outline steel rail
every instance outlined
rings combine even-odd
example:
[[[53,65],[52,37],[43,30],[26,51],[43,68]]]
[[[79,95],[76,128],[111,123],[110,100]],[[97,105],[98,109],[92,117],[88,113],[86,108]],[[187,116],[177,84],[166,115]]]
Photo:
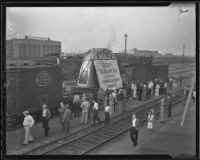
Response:
[[[125,113],[121,116],[112,121],[107,125],[104,125],[97,128],[91,131],[87,132],[86,133],[71,139],[71,140],[62,141],[62,143],[58,143],[58,141],[54,142],[53,141],[50,145],[44,146],[42,146],[34,150],[27,153],[25,153],[29,155],[34,154],[50,154],[56,150],[58,152],[62,152],[57,150],[60,148],[71,148],[68,146],[74,146],[71,144],[75,143],[81,145],[81,138],[83,144],[79,147],[84,148],[88,143],[88,142],[84,142],[83,139],[86,138],[86,141],[88,141],[88,139],[86,137],[91,135],[91,137],[93,136],[94,138],[95,133],[99,132],[100,133],[103,129],[106,131],[106,128],[111,131],[116,124],[118,124],[122,123],[122,127],[124,121],[128,123],[131,122],[131,117],[133,112],[140,113],[142,113],[142,115],[140,115],[140,120],[144,115],[144,118],[142,118],[142,122],[145,121],[146,117],[147,117],[146,114],[148,112],[149,108],[154,108],[157,114],[158,112],[159,114],[159,109],[160,99],[164,97],[164,96],[157,98],[149,103],[146,103]],[[129,127],[121,128],[119,126],[120,133],[116,128],[116,133],[114,133],[110,135],[106,138],[106,137],[98,142],[92,141],[94,144],[88,144],[92,146],[87,149],[80,149],[83,150],[78,153],[79,154],[85,154],[94,149],[98,147],[117,136],[123,133],[129,129]],[[182,99],[181,92],[183,95],[183,89],[182,89],[178,91],[177,91],[175,96],[176,96],[175,100],[176,99],[175,103],[179,102],[177,101],[182,101]],[[66,153],[68,154],[69,152],[66,152],[67,150],[65,151],[65,155]],[[106,134],[107,132],[103,132]],[[66,138],[64,139],[68,139],[70,138]],[[96,143],[98,144],[95,145],[95,142]]]
[[[80,155],[84,154],[82,155],[88,154],[96,149],[97,149],[103,145],[104,144],[119,136],[124,133],[131,129],[131,124],[130,127],[127,128],[123,130],[119,133],[111,137],[109,137],[111,138],[104,141],[100,144],[96,146],[94,146],[94,147],[84,151],[80,154]],[[147,120],[147,116],[145,116],[141,118],[141,116],[137,117],[140,119],[140,126],[143,126]],[[155,113],[156,120],[157,118],[158,120],[158,116],[160,112],[160,111],[157,110]],[[181,101],[182,101],[182,97],[180,101],[180,99],[175,102],[175,104],[176,104]]]

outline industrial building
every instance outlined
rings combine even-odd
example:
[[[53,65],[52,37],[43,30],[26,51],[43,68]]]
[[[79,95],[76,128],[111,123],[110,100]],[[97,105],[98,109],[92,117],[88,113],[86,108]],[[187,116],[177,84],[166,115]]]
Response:
[[[61,53],[61,42],[57,41],[50,40],[50,38],[37,37],[27,36],[27,35],[23,38],[17,38],[6,40],[6,59],[22,59],[20,60],[27,59],[33,59],[47,55],[51,54],[52,55],[57,55]]]
[[[161,56],[160,52],[159,54],[158,51],[144,50],[140,50],[136,48],[132,48],[134,49],[127,50],[127,53],[132,54],[135,56],[150,57],[152,56],[153,57]]]

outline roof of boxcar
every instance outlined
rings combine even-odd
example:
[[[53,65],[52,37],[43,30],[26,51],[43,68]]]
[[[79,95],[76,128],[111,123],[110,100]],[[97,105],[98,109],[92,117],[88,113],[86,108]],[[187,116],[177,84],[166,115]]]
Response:
[[[72,74],[78,73],[76,74],[78,74],[82,63],[82,59],[78,56],[69,56],[65,57],[59,57],[60,61],[59,67],[60,66],[64,75],[68,75],[68,77]],[[50,57],[42,57],[35,60],[35,62],[38,62],[44,64],[55,64],[56,66],[57,62],[57,57],[53,56],[48,56]]]
[[[12,69],[10,68],[14,69],[21,68],[21,69],[30,68],[36,68],[47,67],[51,67],[56,65],[44,64],[42,64],[34,62],[28,61],[24,62],[26,61],[22,62],[12,61],[7,61],[6,64],[6,68],[8,69]]]
[[[165,64],[159,63],[155,64],[155,63],[151,65],[156,66],[169,66],[169,64]]]

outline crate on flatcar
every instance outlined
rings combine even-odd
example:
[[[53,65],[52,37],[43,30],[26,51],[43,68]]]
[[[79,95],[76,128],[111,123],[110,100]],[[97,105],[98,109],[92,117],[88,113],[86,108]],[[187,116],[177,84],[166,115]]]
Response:
[[[7,87],[6,90],[6,99],[7,103],[6,106],[6,110],[7,118],[12,119],[17,119],[23,116],[22,111],[27,110],[35,116],[38,116],[38,113],[41,113],[42,108],[41,105],[46,103],[52,112],[56,109],[62,99],[62,80],[63,80],[61,68],[56,65],[26,64],[10,64],[6,66]]]

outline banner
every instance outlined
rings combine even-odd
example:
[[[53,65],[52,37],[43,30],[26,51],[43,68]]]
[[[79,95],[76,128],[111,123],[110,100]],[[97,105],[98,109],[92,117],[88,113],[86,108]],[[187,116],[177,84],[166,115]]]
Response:
[[[89,76],[89,71],[90,67],[89,69],[90,65],[90,60],[87,60],[83,62],[81,67],[79,75],[79,79],[78,84],[81,85],[87,85]]]
[[[122,88],[122,82],[118,66],[117,60],[94,60],[95,67],[99,84],[99,86],[105,90],[105,89]]]

